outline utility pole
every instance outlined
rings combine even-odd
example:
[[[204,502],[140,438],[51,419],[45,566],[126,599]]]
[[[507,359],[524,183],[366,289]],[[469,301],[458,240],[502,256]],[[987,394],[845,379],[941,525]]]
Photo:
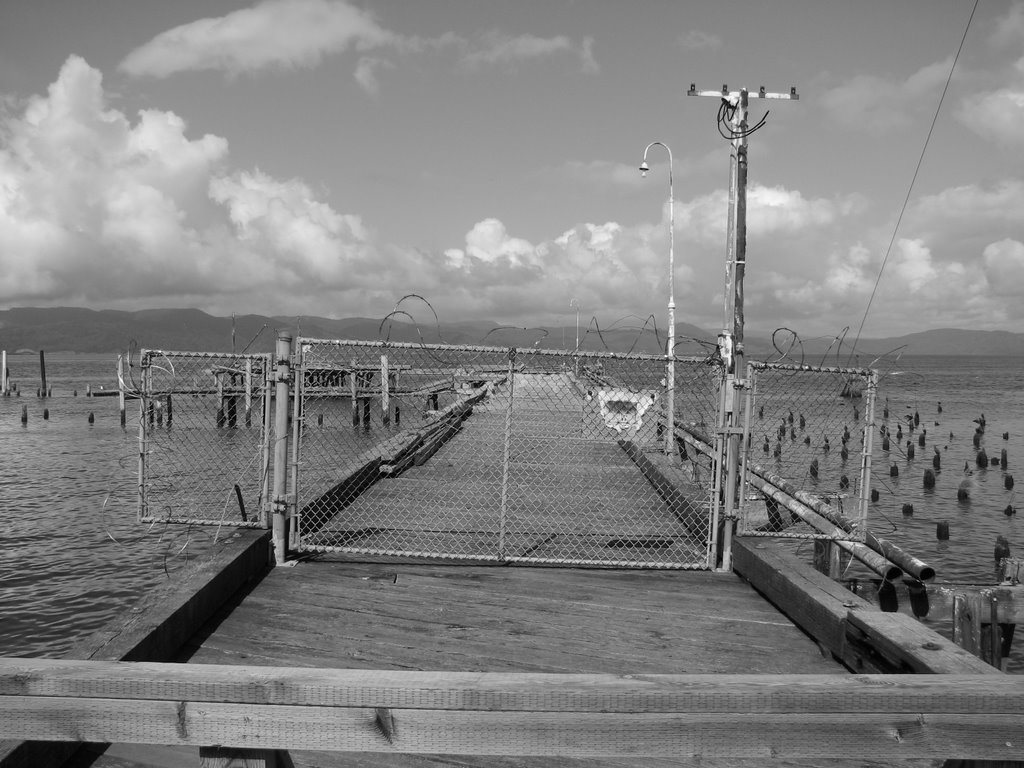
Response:
[[[722,498],[722,520],[713,521],[712,543],[716,548],[721,544],[723,570],[731,570],[731,543],[733,527],[742,503],[742,490],[739,486],[743,428],[738,423],[736,393],[747,385],[744,348],[744,284],[746,261],[747,138],[764,124],[767,114],[753,126],[748,125],[748,107],[750,98],[790,100],[800,99],[794,86],[788,93],[768,93],[762,85],[755,94],[744,88],[731,92],[725,84],[720,91],[698,91],[692,82],[687,95],[712,97],[720,100],[718,120],[720,134],[731,142],[729,202],[727,232],[727,255],[725,277],[725,306],[723,330],[719,335],[719,348],[725,367],[725,382],[721,390],[718,433],[716,441],[716,499]]]

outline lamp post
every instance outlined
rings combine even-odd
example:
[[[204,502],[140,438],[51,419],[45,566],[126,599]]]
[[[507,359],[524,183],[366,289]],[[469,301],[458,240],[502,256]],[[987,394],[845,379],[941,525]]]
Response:
[[[644,178],[650,169],[647,162],[648,153],[653,146],[661,146],[667,151],[669,159],[669,189],[670,223],[668,324],[668,338],[666,354],[667,361],[666,414],[665,454],[671,456],[675,455],[674,424],[675,372],[674,358],[675,336],[675,327],[674,314],[675,310],[674,291],[674,204],[673,177],[673,161],[671,149],[665,144],[659,141],[649,143],[644,151],[643,161],[639,168]]]

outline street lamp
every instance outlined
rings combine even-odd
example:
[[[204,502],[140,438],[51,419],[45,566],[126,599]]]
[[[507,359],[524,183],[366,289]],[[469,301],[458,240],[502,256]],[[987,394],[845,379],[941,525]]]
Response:
[[[667,427],[665,437],[665,454],[671,456],[675,455],[675,444],[674,433],[675,367],[674,363],[675,329],[674,314],[675,310],[674,291],[674,204],[673,177],[673,161],[671,149],[665,144],[659,141],[649,143],[644,151],[643,161],[639,168],[644,178],[650,169],[647,162],[648,153],[653,146],[661,146],[667,151],[669,159],[669,196],[670,218],[668,329],[668,338],[666,355],[667,361],[666,423]]]

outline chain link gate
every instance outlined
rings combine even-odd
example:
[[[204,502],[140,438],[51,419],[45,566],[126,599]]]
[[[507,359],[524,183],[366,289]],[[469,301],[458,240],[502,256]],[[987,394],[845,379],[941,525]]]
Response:
[[[869,369],[815,367],[751,362],[748,367],[748,387],[745,401],[743,479],[747,497],[740,500],[739,535],[863,541],[867,530],[876,375]],[[823,526],[809,525],[799,511],[807,507],[828,516]],[[797,503],[795,512],[771,497],[779,491]]]
[[[555,352],[546,350],[298,339],[293,454],[296,513],[291,519],[291,545],[298,550],[528,562],[707,568],[711,546],[711,458],[690,447],[684,467],[669,467],[664,455],[665,358],[658,356]],[[676,362],[677,419],[701,434],[715,421],[718,369],[699,359]],[[664,485],[666,475],[687,490],[685,494]]]
[[[257,527],[265,526],[269,494],[269,439],[271,403],[268,387],[272,356],[264,354],[230,354],[142,350],[139,378],[128,387],[139,396],[139,439],[140,445],[138,519],[143,522],[166,522]]]

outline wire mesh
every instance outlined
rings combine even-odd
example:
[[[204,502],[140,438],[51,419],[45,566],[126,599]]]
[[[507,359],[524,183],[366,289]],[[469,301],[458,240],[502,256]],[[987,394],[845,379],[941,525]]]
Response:
[[[746,493],[738,529],[741,534],[812,538],[833,538],[862,541],[867,527],[867,499],[870,488],[871,423],[873,418],[875,379],[871,370],[847,368],[816,368],[804,366],[750,363],[744,437]],[[771,489],[780,489],[799,506],[839,520],[841,525],[816,527],[771,497]]]
[[[677,445],[665,430],[666,367],[664,357],[524,349],[299,339],[296,381],[300,406],[295,426],[296,512],[292,522],[293,544],[299,549],[509,561],[707,568],[710,536],[710,463],[690,445],[684,464],[666,461],[665,448]],[[702,360],[677,360],[675,389],[677,422],[698,433],[713,423],[717,398],[717,371]],[[665,485],[666,472],[678,480],[675,491]]]
[[[270,355],[243,355],[143,350],[140,363],[140,380],[134,384],[139,396],[140,467],[139,472],[139,519],[144,522],[158,521],[254,527],[264,525],[268,495],[270,402],[267,386],[271,363]]]

